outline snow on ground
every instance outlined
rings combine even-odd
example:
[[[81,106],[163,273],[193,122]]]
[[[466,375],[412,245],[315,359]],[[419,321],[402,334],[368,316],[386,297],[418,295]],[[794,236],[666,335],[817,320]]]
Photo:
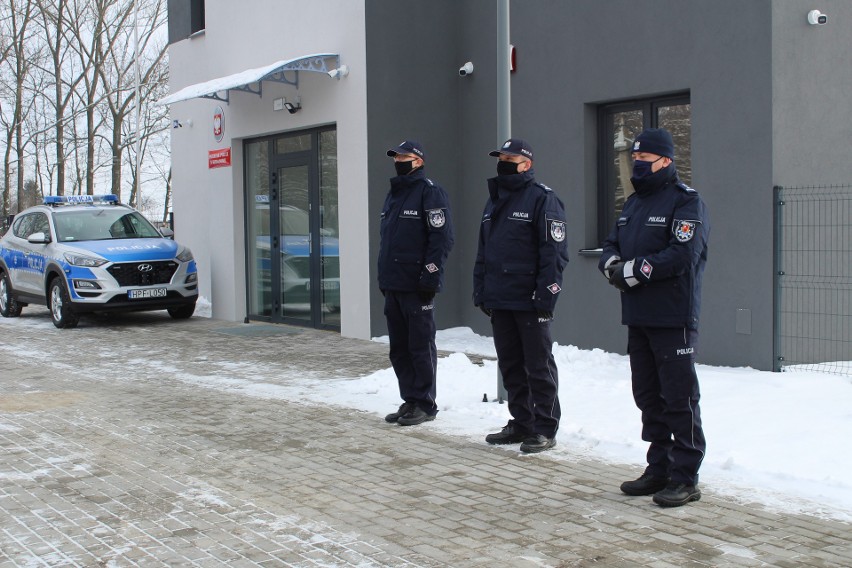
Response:
[[[702,394],[701,409],[709,449],[701,470],[701,486],[707,493],[727,496],[745,502],[757,502],[780,512],[805,513],[852,522],[852,376],[797,370],[780,374],[749,369],[698,365]],[[647,446],[640,438],[640,414],[632,402],[628,357],[597,350],[586,350],[554,344],[554,353],[559,370],[562,419],[555,449],[528,459],[595,459],[610,463],[635,465],[640,474]],[[453,328],[437,332],[438,349],[453,353],[438,362],[438,402],[440,411],[437,420],[418,427],[468,439],[473,444],[484,444],[485,434],[499,430],[510,417],[506,405],[493,402],[497,393],[497,368],[492,338],[476,335],[470,328]],[[170,367],[168,375],[187,383],[245,396],[339,406],[374,413],[377,421],[400,405],[397,382],[391,366],[360,378],[279,377],[280,372],[254,363],[239,363],[239,369],[221,365],[221,372],[210,376],[193,375]],[[145,357],[133,360],[138,374],[162,377],[164,362]],[[0,318],[0,327],[16,323],[52,329],[49,317],[8,320]],[[15,354],[36,359],[50,356],[17,346]],[[210,318],[210,303],[201,299],[195,315]],[[464,353],[481,356],[487,357],[480,366],[471,361]],[[94,359],[92,373],[97,373],[99,361],[116,363],[110,357]],[[505,446],[502,451],[519,452],[516,446]],[[114,375],[106,366],[101,371],[107,376]],[[387,343],[387,336],[374,340]]]
[[[852,377],[805,371],[774,373],[751,369],[698,365],[698,371],[702,394],[701,407],[708,449],[700,474],[700,484],[709,491],[748,502],[759,502],[774,509],[820,515],[852,521],[852,454],[849,449],[852,438]],[[647,444],[640,439],[640,414],[632,400],[628,357],[597,350],[586,350],[555,344],[554,353],[560,374],[561,422],[555,449],[547,453],[557,460],[580,456],[643,467]],[[454,328],[437,332],[438,349],[456,352],[438,363],[438,419],[428,426],[453,435],[465,436],[480,444],[487,433],[499,430],[510,417],[505,404],[481,403],[485,392],[491,400],[497,393],[497,362],[486,360],[482,368],[461,353],[496,356],[491,338],[476,335],[468,328]],[[396,379],[390,368],[359,379],[319,384],[310,398],[382,414],[392,411],[399,403]],[[387,336],[375,340],[387,343]]]

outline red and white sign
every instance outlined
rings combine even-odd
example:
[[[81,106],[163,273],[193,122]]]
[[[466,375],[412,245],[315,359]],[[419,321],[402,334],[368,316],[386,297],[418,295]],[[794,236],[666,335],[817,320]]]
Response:
[[[221,167],[231,167],[231,147],[215,150],[210,150],[208,153],[208,169],[211,169]]]
[[[224,111],[221,106],[217,106],[214,110],[213,119],[213,134],[216,142],[221,142],[224,136]]]

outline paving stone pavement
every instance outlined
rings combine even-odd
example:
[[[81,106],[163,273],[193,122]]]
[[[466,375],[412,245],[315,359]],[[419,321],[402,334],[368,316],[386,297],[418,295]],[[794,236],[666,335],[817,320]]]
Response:
[[[239,390],[246,380],[287,385],[317,377],[354,377],[388,367],[386,346],[315,330],[260,324],[238,324],[202,318],[174,322],[162,313],[84,318],[77,330],[54,330],[45,311],[28,307],[21,318],[0,323],[0,566],[98,566],[493,567],[852,566],[852,535],[849,524],[802,515],[784,514],[717,496],[705,485],[701,502],[674,509],[657,508],[648,498],[629,498],[618,491],[619,482],[638,475],[637,465],[614,466],[585,459],[575,461],[528,455],[440,434],[425,425],[407,428],[386,424],[379,415],[352,410],[278,400]]]

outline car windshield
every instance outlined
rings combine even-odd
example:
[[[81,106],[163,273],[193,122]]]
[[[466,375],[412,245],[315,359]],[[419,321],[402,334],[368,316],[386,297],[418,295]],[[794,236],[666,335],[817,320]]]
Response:
[[[139,213],[118,207],[113,209],[96,208],[53,212],[58,242],[141,238],[161,238],[161,235],[153,225]]]

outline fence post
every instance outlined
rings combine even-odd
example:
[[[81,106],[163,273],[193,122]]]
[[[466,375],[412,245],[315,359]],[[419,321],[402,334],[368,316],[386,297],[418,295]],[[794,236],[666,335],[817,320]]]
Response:
[[[773,240],[774,244],[773,267],[773,305],[774,309],[773,334],[773,371],[778,372],[782,370],[783,355],[781,353],[781,334],[782,314],[781,309],[782,305],[781,292],[782,260],[783,212],[784,203],[782,194],[783,186],[774,186],[773,190],[774,208],[773,206],[774,228]]]

